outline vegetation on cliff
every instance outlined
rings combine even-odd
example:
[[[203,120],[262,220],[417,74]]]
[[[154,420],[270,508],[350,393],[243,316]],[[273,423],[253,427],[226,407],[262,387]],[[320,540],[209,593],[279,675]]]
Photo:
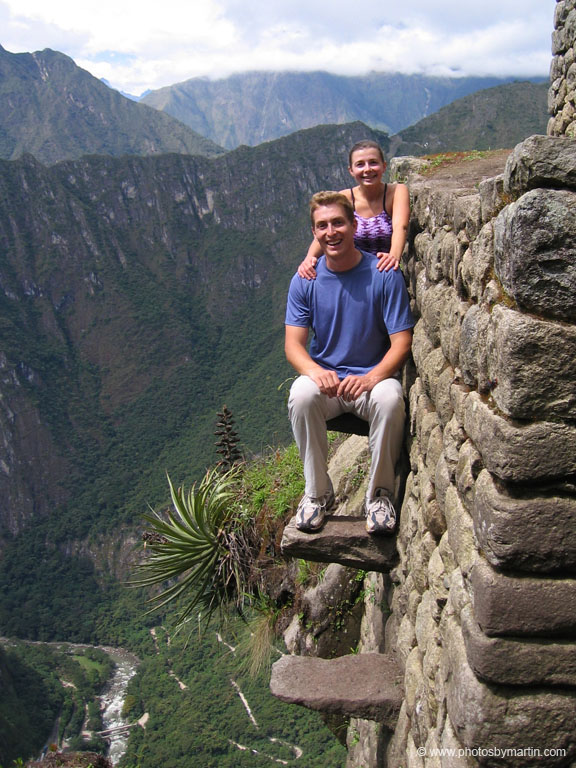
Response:
[[[209,618],[219,609],[228,608],[229,601],[241,610],[248,595],[250,587],[250,577],[256,553],[256,533],[251,509],[233,503],[239,491],[239,468],[221,472],[216,469],[209,470],[201,481],[187,490],[181,487],[176,489],[168,476],[172,508],[160,513],[153,510],[144,516],[150,530],[145,533],[149,552],[140,567],[135,583],[144,587],[163,585],[163,590],[149,600],[158,608],[179,600],[182,605],[178,619],[179,627],[189,621],[192,615],[201,611]]]

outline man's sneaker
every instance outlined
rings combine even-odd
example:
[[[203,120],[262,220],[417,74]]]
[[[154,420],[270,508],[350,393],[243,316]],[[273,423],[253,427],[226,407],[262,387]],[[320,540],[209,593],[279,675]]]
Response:
[[[365,500],[366,529],[368,533],[374,534],[387,533],[392,533],[396,526],[396,512],[387,491],[383,488],[377,488],[373,498]]]
[[[332,487],[321,497],[314,498],[306,494],[303,496],[298,506],[296,514],[296,527],[302,531],[314,532],[319,530],[322,526],[324,522],[324,517],[327,510],[331,509],[334,504],[335,499]]]

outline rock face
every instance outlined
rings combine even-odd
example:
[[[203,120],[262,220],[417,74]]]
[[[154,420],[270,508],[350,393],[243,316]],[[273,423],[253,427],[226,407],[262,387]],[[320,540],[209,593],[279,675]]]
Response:
[[[528,419],[538,417],[544,419],[574,419],[576,415],[576,391],[572,377],[573,368],[576,357],[576,326],[571,327],[528,316],[502,307],[494,307],[488,328],[488,376],[493,383],[492,392],[497,407],[505,414],[516,419]],[[572,295],[576,295],[576,284]],[[566,318],[571,314],[567,310]]]
[[[576,10],[573,0],[557,0],[554,23],[554,30],[552,38],[552,51],[553,57],[550,70],[550,76],[551,86],[549,91],[548,106],[552,116],[549,120],[547,134],[553,136],[566,136],[574,139],[576,130],[576,111],[574,104],[576,81],[575,57],[576,27]]]
[[[273,695],[289,703],[301,704],[309,708],[324,712],[380,721],[391,727],[395,725],[403,696],[398,665],[393,658],[380,654],[365,653],[345,656],[330,660],[310,657],[285,656],[273,664],[270,688]]]
[[[571,138],[564,136],[560,137],[544,136],[532,136],[516,146],[508,159],[503,184],[504,193],[517,197],[530,190],[547,188],[574,189],[576,181],[576,157],[574,143]],[[525,237],[529,237],[529,233],[525,233]]]
[[[506,291],[522,310],[558,320],[574,321],[576,317],[576,308],[571,300],[576,289],[576,265],[573,257],[576,246],[576,191],[537,188],[525,193],[514,203],[506,207],[496,219],[494,224],[495,242],[495,267],[497,275]],[[546,138],[544,142],[526,142],[527,152],[545,149],[556,157],[557,143],[568,140]],[[576,148],[570,140],[570,149],[576,171]],[[550,176],[540,179],[541,184],[551,183]],[[565,169],[561,165],[557,170],[561,175]],[[530,157],[539,157],[531,153]]]
[[[446,697],[448,716],[456,734],[472,755],[480,755],[479,763],[492,766],[567,765],[576,754],[573,725],[576,712],[576,698],[572,692],[563,689],[549,690],[485,685],[476,678],[468,664],[460,630],[453,618],[446,621],[443,628],[445,646],[451,660],[446,686]]]
[[[478,624],[471,607],[467,605],[461,612],[461,628],[466,651],[467,662],[477,677],[482,681],[517,686],[576,686],[576,656],[573,642],[564,640],[543,638],[540,642],[535,640],[529,643],[513,637],[490,637],[484,633]]]
[[[560,489],[542,488],[539,493],[516,486],[503,486],[487,470],[483,469],[477,477],[471,513],[473,518],[476,539],[486,558],[494,567],[513,571],[533,573],[576,573],[576,499],[572,488]]]
[[[542,480],[552,479],[572,474],[576,471],[576,429],[570,422],[518,420],[509,420],[495,408],[495,396],[489,400],[482,398],[478,393],[472,392],[465,402],[463,417],[464,428],[480,453],[487,468],[493,474],[501,480],[512,482],[530,482],[535,476]],[[532,392],[527,393],[532,399]]]
[[[516,575],[496,571],[479,557],[471,571],[469,581],[474,613],[477,622],[487,636],[530,637],[561,637],[570,639],[576,638],[576,580],[572,578],[544,578],[540,576]]]

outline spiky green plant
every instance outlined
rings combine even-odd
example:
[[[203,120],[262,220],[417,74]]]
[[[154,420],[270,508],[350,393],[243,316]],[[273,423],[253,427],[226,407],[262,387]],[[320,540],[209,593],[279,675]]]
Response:
[[[207,620],[217,610],[234,603],[240,608],[249,593],[255,536],[251,520],[237,503],[239,468],[223,473],[211,468],[198,484],[194,484],[187,493],[183,488],[176,489],[168,475],[168,480],[173,509],[161,514],[153,510],[144,516],[151,529],[147,537],[147,547],[151,554],[138,568],[139,576],[132,584],[147,587],[173,582],[148,601],[155,610],[182,598],[178,613],[178,622],[180,627],[196,609],[202,609]]]

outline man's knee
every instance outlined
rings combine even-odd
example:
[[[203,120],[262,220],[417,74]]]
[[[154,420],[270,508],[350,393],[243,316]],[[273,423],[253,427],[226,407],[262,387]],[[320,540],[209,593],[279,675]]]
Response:
[[[323,397],[317,385],[307,376],[299,376],[293,383],[290,390],[288,405],[290,416],[297,413],[305,413],[319,406]]]
[[[375,386],[371,393],[371,403],[373,408],[381,415],[393,415],[404,418],[405,413],[405,403],[401,384],[395,379],[386,379]]]

